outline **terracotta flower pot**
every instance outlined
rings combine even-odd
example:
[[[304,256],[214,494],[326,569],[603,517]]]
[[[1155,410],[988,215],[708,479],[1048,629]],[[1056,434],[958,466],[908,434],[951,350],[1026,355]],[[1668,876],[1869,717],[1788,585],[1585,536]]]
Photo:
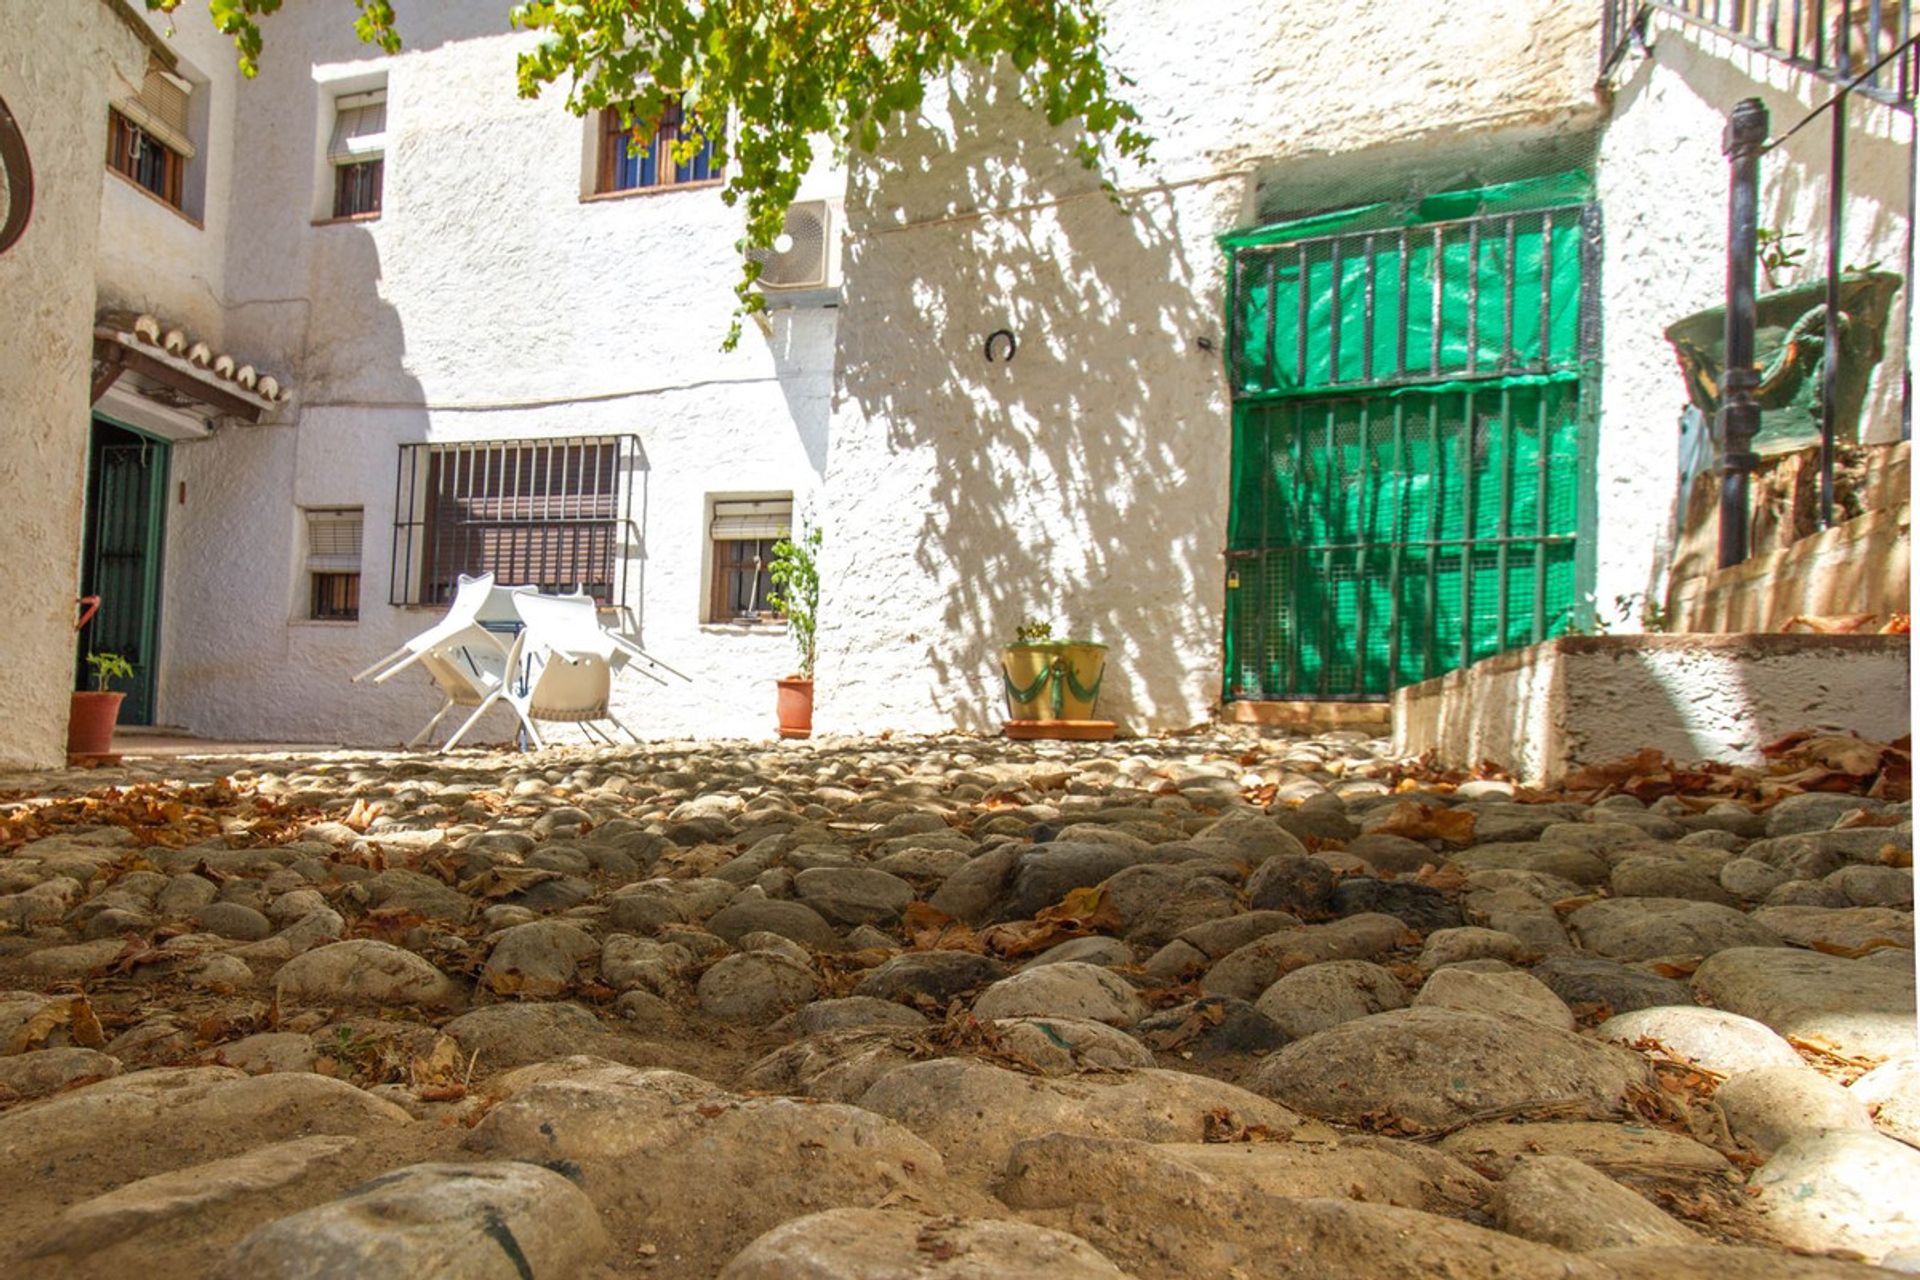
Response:
[[[780,737],[786,738],[810,738],[813,700],[813,680],[809,678],[787,678],[778,680],[777,712]]]
[[[111,754],[114,733],[122,701],[126,695],[120,692],[90,692],[76,691],[71,694],[68,746],[69,756],[102,756]]]

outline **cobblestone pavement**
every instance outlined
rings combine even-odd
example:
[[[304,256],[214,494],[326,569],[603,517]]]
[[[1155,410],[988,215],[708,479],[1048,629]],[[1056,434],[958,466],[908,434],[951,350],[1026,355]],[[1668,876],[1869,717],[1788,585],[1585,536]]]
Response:
[[[1920,1265],[1920,1063],[1915,1054],[1910,806],[1822,789],[1743,794],[1704,774],[1548,796],[1395,766],[1364,734],[1261,740],[1220,732],[1099,744],[1023,744],[956,736],[432,757],[354,752],[131,761],[116,769],[0,778],[0,1272],[28,1276],[943,1277],[1833,1277]]]

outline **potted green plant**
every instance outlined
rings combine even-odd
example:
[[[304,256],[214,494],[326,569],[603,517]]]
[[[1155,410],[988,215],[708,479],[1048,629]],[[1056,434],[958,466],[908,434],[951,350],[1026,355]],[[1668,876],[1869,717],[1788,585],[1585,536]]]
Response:
[[[114,731],[125,693],[109,690],[110,680],[131,678],[135,673],[130,663],[121,655],[114,653],[89,653],[86,660],[92,670],[96,688],[91,691],[76,691],[71,694],[68,751],[70,757],[98,757],[111,755]]]
[[[1059,721],[1090,722],[1104,675],[1107,646],[1083,640],[1054,640],[1050,622],[1028,620],[1016,628],[1016,639],[1002,650],[1001,659],[1010,716],[1015,723]]]
[[[813,700],[813,679],[816,649],[816,623],[820,584],[816,557],[822,542],[822,531],[817,525],[800,538],[784,537],[775,542],[769,573],[774,587],[768,602],[783,614],[800,655],[800,670],[778,681],[777,710],[780,737],[787,738],[810,737]]]

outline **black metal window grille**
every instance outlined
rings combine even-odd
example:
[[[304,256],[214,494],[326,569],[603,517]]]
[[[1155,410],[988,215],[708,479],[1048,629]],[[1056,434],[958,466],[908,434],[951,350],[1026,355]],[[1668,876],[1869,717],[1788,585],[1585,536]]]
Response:
[[[626,542],[631,523],[631,486],[622,482],[637,457],[637,440],[632,435],[401,445],[396,498],[390,601],[397,605],[440,605],[450,601],[459,576],[491,572],[502,585],[531,585],[548,594],[584,590],[604,606],[623,603]]]
[[[1607,75],[1636,40],[1645,43],[1647,18],[1655,10],[1665,10],[1722,33],[1741,44],[1812,71],[1830,81],[1848,81],[1889,59],[1870,73],[1856,91],[1911,110],[1920,86],[1920,44],[1907,44],[1914,34],[1912,0],[1606,0],[1603,23],[1602,74]]]
[[[358,620],[359,573],[314,573],[312,577],[310,616],[313,620],[346,621]]]

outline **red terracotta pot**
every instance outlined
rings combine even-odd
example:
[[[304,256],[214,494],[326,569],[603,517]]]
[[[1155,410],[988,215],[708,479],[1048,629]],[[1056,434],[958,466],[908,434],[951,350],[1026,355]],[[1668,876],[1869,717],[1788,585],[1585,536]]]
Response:
[[[809,678],[778,679],[777,712],[780,736],[784,738],[808,738],[811,732],[813,696],[813,680]]]
[[[126,695],[120,692],[92,692],[74,691],[71,696],[68,745],[69,756],[102,756],[111,754],[114,733],[122,701]]]

